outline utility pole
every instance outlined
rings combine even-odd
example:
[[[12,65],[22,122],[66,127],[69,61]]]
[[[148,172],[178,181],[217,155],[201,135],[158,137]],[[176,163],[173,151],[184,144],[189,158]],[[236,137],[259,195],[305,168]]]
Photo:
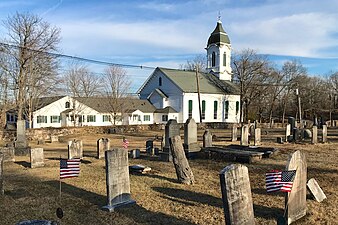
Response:
[[[201,108],[200,93],[199,81],[198,72],[198,68],[196,65],[196,71],[195,69],[196,73],[196,77],[197,87],[198,99],[199,109],[200,123],[202,123],[202,112]]]
[[[298,101],[299,116],[299,121],[302,127],[302,119],[301,106],[301,102],[298,88],[295,90]]]

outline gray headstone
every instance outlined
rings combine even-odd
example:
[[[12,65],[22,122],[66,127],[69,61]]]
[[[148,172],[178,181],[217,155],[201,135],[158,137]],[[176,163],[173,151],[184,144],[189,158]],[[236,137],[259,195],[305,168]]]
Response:
[[[237,126],[235,125],[233,125],[232,130],[232,142],[238,141],[237,140]]]
[[[206,130],[203,135],[203,148],[212,147],[212,135],[210,131],[208,130]]]
[[[68,144],[68,159],[78,158],[82,159],[83,157],[83,147],[82,140],[76,140],[74,139],[73,141],[69,141]]]
[[[254,145],[257,146],[261,144],[261,129],[260,128],[256,128],[255,130]]]
[[[131,158],[135,159],[140,158],[140,149],[134,149],[130,151],[129,154],[130,158]]]
[[[307,206],[306,205],[306,195],[307,191],[306,187],[307,183],[307,164],[305,154],[300,151],[295,151],[290,157],[287,164],[286,170],[296,170],[296,175],[294,179],[293,186],[291,192],[286,194],[285,200],[286,210],[286,219],[288,225],[306,215]]]
[[[3,168],[4,158],[4,154],[2,153],[0,153],[0,195],[4,195],[3,179]]]
[[[322,142],[325,143],[327,142],[327,125],[323,125],[322,138]]]
[[[243,146],[247,146],[249,145],[248,138],[249,126],[247,125],[243,125],[241,129],[241,140],[240,144]]]
[[[312,144],[317,144],[318,142],[318,131],[317,126],[313,126],[312,131]]]
[[[185,150],[194,151],[199,151],[200,149],[199,145],[197,141],[197,125],[194,119],[193,118],[189,118],[184,125],[184,145],[183,145]]]
[[[314,178],[312,178],[307,182],[307,186],[312,194],[316,200],[316,201],[321,202],[328,197],[326,197],[326,196],[320,187],[317,182]]]
[[[105,150],[106,151],[110,149],[110,140],[107,138],[102,138],[97,141],[97,158],[99,159],[104,158],[105,154]]]
[[[147,140],[146,143],[146,153],[149,155],[153,155],[153,140]]]
[[[30,151],[30,162],[31,168],[43,167],[44,165],[44,153],[43,148],[31,148]]]
[[[26,121],[24,120],[18,120],[17,123],[17,134],[15,143],[15,147],[18,148],[25,148],[29,145],[27,145],[26,132]]]
[[[290,140],[288,139],[291,134],[291,124],[287,124],[286,127],[285,140],[287,140],[285,141]]]
[[[120,207],[135,203],[135,201],[131,199],[130,192],[129,170],[128,165],[128,152],[124,149],[112,149],[114,150],[109,150],[105,152],[106,177],[107,197],[107,205],[102,208],[113,213],[114,209]]]
[[[254,225],[255,223],[251,191],[249,176],[247,167],[243,165],[237,164],[231,164],[223,169],[220,173],[220,179],[224,212],[225,218],[225,224],[230,225]]]
[[[172,162],[172,155],[170,149],[169,137],[170,138],[171,138],[175,136],[180,135],[180,126],[177,122],[176,120],[172,119],[170,120],[169,120],[165,127],[165,144],[163,148],[163,152],[161,154],[161,160],[163,161]]]
[[[4,157],[4,162],[14,162],[15,160],[15,148],[13,147],[0,147],[0,152],[3,153]]]

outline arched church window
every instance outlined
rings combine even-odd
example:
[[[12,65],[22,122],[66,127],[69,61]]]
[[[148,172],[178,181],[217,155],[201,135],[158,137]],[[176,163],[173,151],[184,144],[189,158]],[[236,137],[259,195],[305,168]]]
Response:
[[[223,66],[226,66],[226,53],[224,51],[223,58]]]
[[[214,51],[212,54],[212,60],[211,58],[212,63],[212,67],[214,67],[216,64],[216,55]]]
[[[70,102],[68,100],[65,104],[65,108],[70,108]]]

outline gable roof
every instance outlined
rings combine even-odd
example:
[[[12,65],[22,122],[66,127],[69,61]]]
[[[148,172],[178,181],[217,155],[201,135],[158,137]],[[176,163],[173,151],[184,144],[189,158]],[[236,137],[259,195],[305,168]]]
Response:
[[[170,106],[168,106],[162,109],[157,109],[156,108],[155,113],[178,113],[175,109]]]
[[[238,94],[239,90],[236,85],[229,81],[219,80],[214,74],[210,73],[206,74],[207,73],[198,73],[199,83],[200,89],[200,93],[213,94]],[[174,83],[184,92],[197,93],[197,89],[196,72],[192,71],[188,71],[172,69],[160,68],[155,68],[167,77]]]
[[[34,111],[35,111],[40,109],[56,101],[65,97],[67,96],[54,96],[52,97],[43,97],[36,99],[35,98]]]

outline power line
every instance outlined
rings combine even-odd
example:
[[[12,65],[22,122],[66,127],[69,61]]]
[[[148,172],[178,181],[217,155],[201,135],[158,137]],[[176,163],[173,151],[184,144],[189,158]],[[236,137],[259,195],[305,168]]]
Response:
[[[58,57],[60,57],[82,61],[96,64],[112,66],[116,66],[130,68],[149,69],[155,69],[155,67],[148,66],[144,66],[140,65],[141,66],[126,64],[114,63],[103,61],[91,59],[63,54],[50,52],[39,50],[37,50],[26,47],[0,42],[0,45],[7,47],[14,48],[23,49],[34,52],[41,53]]]

